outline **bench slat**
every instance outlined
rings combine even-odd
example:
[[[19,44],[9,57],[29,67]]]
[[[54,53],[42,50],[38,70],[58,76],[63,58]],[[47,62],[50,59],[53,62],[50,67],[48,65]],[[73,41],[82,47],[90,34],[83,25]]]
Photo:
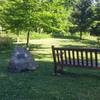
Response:
[[[86,58],[86,66],[88,66],[88,52],[86,50],[85,54]]]
[[[71,64],[71,55],[70,50],[68,50],[68,54],[69,62],[67,63]]]
[[[90,57],[91,67],[93,67],[93,54],[92,56],[93,52],[90,52]]]
[[[60,63],[59,51],[57,50],[56,49],[57,56],[56,54],[57,58],[58,63]]]
[[[63,54],[61,49],[60,51],[61,63],[63,64],[64,63],[63,58]]]
[[[81,51],[81,55],[82,67],[84,66],[84,62],[83,59],[84,61],[83,56],[83,51]]]
[[[72,50],[73,62],[74,66],[75,64],[75,52],[76,51]]]
[[[67,57],[66,50],[64,50],[65,62],[67,64],[68,64],[67,61],[68,63]]]
[[[97,52],[95,50],[95,62],[96,68],[98,65],[98,61],[97,56]]]
[[[77,49],[77,65],[81,65],[79,63],[79,53]]]

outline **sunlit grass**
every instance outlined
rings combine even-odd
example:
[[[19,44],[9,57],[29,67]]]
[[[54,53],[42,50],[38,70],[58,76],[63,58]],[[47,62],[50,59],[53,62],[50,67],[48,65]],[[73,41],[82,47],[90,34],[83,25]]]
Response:
[[[100,87],[100,70],[93,70],[77,68],[66,68],[65,71],[65,75],[58,76],[54,76],[53,73],[54,67],[52,61],[53,61],[52,56],[51,46],[53,45],[57,47],[76,47],[80,46],[91,47],[98,47],[99,45],[98,43],[97,45],[96,39],[91,41],[93,42],[92,43],[90,42],[91,38],[88,37],[88,39],[79,41],[79,39],[75,39],[75,41],[73,38],[69,39],[66,36],[66,39],[62,39],[58,38],[57,39],[53,38],[41,39],[30,39],[30,51],[37,62],[39,67],[36,71],[32,71],[19,73],[9,73],[7,70],[8,63],[11,55],[11,50],[0,51],[0,100],[99,100],[100,98],[100,93],[99,95]],[[23,41],[19,43],[25,43],[25,41]]]

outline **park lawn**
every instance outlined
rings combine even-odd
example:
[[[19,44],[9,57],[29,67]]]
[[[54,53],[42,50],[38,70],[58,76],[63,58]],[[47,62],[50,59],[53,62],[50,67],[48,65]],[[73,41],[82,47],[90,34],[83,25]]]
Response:
[[[0,51],[0,100],[99,100],[100,98],[100,93],[99,95],[100,87],[100,70],[90,69],[92,70],[87,69],[73,68],[66,68],[65,70],[65,74],[60,76],[54,76],[53,73],[53,67],[52,58],[51,45],[66,47],[69,46],[69,47],[73,46],[78,47],[76,46],[93,47],[99,47],[99,46],[96,41],[94,41],[86,39],[81,41],[77,40],[69,39],[58,39],[50,38],[48,39],[43,39],[31,40],[30,43],[30,51],[37,62],[39,67],[38,68],[36,71],[31,71],[19,73],[11,73],[7,72],[7,67],[11,53],[11,50]]]

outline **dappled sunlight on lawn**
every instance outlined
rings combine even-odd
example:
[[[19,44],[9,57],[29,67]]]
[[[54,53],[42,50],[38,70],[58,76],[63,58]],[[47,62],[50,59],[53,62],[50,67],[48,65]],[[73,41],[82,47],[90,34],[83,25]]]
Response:
[[[88,44],[84,42],[83,44],[82,41],[84,40],[80,41],[71,39],[40,39],[36,40],[30,40],[30,52],[32,53],[33,57],[36,61],[39,67],[34,71],[28,71],[20,73],[9,73],[7,70],[8,62],[10,58],[12,49],[8,51],[9,50],[2,51],[0,55],[0,99],[3,97],[6,100],[15,100],[15,98],[26,100],[33,100],[30,98],[34,98],[37,100],[59,100],[55,98],[63,98],[62,100],[66,100],[66,98],[69,98],[69,100],[73,100],[73,98],[77,98],[78,99],[82,98],[84,99],[91,100],[91,98],[95,98],[92,100],[97,100],[100,96],[99,92],[100,90],[100,70],[89,70],[78,68],[68,68],[64,69],[65,74],[58,76],[54,76],[54,68],[52,55],[52,51],[51,46],[53,45],[57,47],[74,47],[87,46]],[[19,45],[25,47],[25,43],[20,43]]]

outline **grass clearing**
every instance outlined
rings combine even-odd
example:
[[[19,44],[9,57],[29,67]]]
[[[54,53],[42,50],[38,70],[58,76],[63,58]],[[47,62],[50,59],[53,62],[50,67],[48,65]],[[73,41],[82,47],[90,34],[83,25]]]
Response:
[[[8,73],[7,71],[7,67],[11,52],[11,50],[0,51],[0,100],[99,100],[100,98],[100,93],[99,95],[100,87],[100,70],[93,70],[77,68],[69,68],[65,69],[65,75],[58,76],[54,76],[53,73],[53,67],[51,51],[51,45],[67,47],[69,46],[73,46],[78,47],[76,46],[93,47],[99,47],[99,44],[94,40],[88,40],[88,39],[80,41],[77,38],[76,40],[70,39],[62,39],[56,38],[58,39],[51,38],[47,38],[49,39],[44,39],[30,40],[30,50],[37,62],[39,66],[39,67],[36,71],[32,71],[20,73]],[[26,41],[22,42],[20,43],[26,43],[24,42]],[[95,42],[90,42],[93,41]]]

